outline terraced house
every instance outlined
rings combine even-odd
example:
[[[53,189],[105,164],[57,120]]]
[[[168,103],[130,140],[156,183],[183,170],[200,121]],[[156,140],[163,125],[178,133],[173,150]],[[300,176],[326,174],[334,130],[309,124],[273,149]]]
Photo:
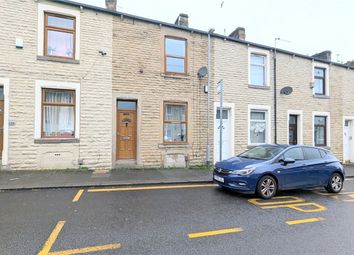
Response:
[[[211,161],[218,160],[220,120],[223,119],[223,158],[239,153],[248,147],[264,143],[301,143],[328,147],[344,161],[354,161],[353,129],[354,125],[353,89],[354,73],[352,64],[344,65],[331,62],[328,52],[310,57],[245,41],[245,31],[240,27],[227,37],[194,29],[188,28],[188,15],[180,14],[174,24],[157,21],[122,13],[116,11],[116,1],[106,0],[106,9],[64,0],[0,0],[1,29],[0,90],[2,94],[0,119],[3,131],[0,135],[0,147],[2,151],[2,168],[14,170],[83,168],[94,169],[107,169],[119,167],[184,167],[205,164],[207,157],[207,143],[211,148]],[[220,115],[216,82],[222,79],[224,86],[224,109]],[[207,122],[207,94],[204,89],[209,77],[210,85],[209,89],[211,112],[209,133]],[[210,75],[197,75],[201,67],[209,67]]]

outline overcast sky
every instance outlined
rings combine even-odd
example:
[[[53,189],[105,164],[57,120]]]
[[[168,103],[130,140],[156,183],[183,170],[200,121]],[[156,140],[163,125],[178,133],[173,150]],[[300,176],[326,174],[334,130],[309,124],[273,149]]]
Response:
[[[274,38],[279,37],[285,41],[277,41],[277,47],[307,55],[311,55],[326,50],[332,50],[332,61],[344,62],[354,59],[354,31],[353,27],[354,5],[354,0],[241,0],[180,0],[176,1],[166,0],[118,0],[118,11],[171,23],[175,21],[179,13],[188,13],[190,27],[207,31],[211,27],[215,28],[217,33],[229,35],[236,27],[240,26],[246,28],[246,40],[274,47]],[[75,0],[79,2],[105,7],[105,0]]]

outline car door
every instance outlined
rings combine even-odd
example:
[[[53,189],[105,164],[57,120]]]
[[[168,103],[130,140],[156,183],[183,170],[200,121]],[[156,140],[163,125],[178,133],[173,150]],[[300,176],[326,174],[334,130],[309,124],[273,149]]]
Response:
[[[326,166],[327,162],[323,159],[319,150],[320,149],[309,147],[305,147],[303,149],[304,151],[304,155],[307,162],[307,167],[306,165],[307,170],[308,186],[318,186],[324,183],[328,180],[327,173],[327,168]]]
[[[290,158],[295,160],[296,162],[284,165],[280,162],[277,170],[276,171],[277,176],[279,180],[281,189],[288,189],[299,188],[303,187],[307,185],[306,180],[306,163],[303,152],[302,147],[294,147],[296,148],[291,148],[284,152],[281,159]]]

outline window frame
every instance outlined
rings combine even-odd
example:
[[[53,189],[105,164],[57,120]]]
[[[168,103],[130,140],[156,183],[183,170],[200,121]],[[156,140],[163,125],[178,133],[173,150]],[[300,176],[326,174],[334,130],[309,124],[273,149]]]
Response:
[[[74,89],[66,89],[52,88],[42,87],[41,90],[41,99],[42,97],[41,104],[41,138],[61,138],[72,139],[76,137],[76,90]],[[45,136],[44,133],[44,106],[69,106],[73,107],[74,111],[74,132],[73,136]],[[74,101],[72,104],[68,103],[51,103],[45,102],[45,92],[47,91],[69,91],[73,93],[73,97]]]
[[[271,107],[267,105],[248,105],[248,127],[247,131],[248,143],[249,146],[253,146],[266,144],[270,143],[271,139],[272,128],[271,125]],[[251,123],[251,113],[252,111],[265,112],[266,127],[265,142],[266,143],[251,143],[251,135],[250,131]]]
[[[188,102],[180,102],[164,101],[163,104],[163,133],[162,137],[163,141],[163,144],[188,144]],[[185,141],[178,142],[172,141],[173,142],[165,141],[165,124],[185,124],[186,126],[186,132],[185,137],[186,137]],[[174,105],[181,106],[185,106],[185,121],[167,121],[166,118],[166,106],[168,105]]]
[[[270,53],[269,51],[258,48],[249,47],[248,50],[248,82],[249,88],[268,89],[270,88]],[[264,84],[262,85],[258,85],[252,84],[251,79],[251,62],[252,64],[251,57],[253,55],[259,55],[265,57],[264,66]]]
[[[68,59],[72,60],[76,59],[76,17],[74,16],[60,14],[46,11],[44,13],[44,31],[43,56],[50,57]],[[59,55],[54,55],[48,54],[48,31],[52,31],[68,33],[72,34],[73,40],[73,52],[72,57],[61,56]],[[62,27],[50,26],[48,24],[48,17],[51,16],[56,17],[73,20],[73,29],[63,28]]]
[[[327,90],[326,88],[327,84],[326,79],[327,73],[327,69],[323,67],[315,66],[314,67],[314,78],[313,76],[314,82],[314,94],[316,95],[323,96],[327,95]],[[316,91],[315,82],[317,79],[322,80],[322,87],[323,93],[317,93]],[[322,76],[324,77],[318,76],[316,76],[315,73],[316,69],[322,70],[324,75]]]
[[[187,75],[188,71],[187,61],[188,57],[188,42],[186,38],[173,36],[166,35],[164,38],[164,73],[167,74],[168,74]],[[185,43],[185,56],[183,57],[175,55],[170,55],[166,53],[166,49],[167,49],[166,45],[166,41],[167,39],[171,39],[175,40],[184,41]],[[184,59],[184,72],[176,72],[168,71],[167,68],[167,58],[169,57],[171,58]]]
[[[250,83],[252,86],[256,86],[263,87],[267,86],[267,81],[266,83],[267,75],[266,73],[267,69],[267,57],[266,55],[254,52],[251,52],[250,55]],[[263,69],[263,84],[261,85],[252,83],[252,66],[262,67]],[[264,63],[263,65],[257,64],[252,63],[252,56],[262,57],[264,59]]]
[[[318,115],[314,115],[314,134],[313,132],[314,138],[314,145],[320,147],[326,147],[328,143],[327,131],[328,121],[328,116]],[[324,144],[320,144],[316,143],[316,138],[315,133],[316,127],[324,127]],[[324,125],[316,124],[315,119],[316,121],[316,117],[320,117],[325,119],[325,123]]]

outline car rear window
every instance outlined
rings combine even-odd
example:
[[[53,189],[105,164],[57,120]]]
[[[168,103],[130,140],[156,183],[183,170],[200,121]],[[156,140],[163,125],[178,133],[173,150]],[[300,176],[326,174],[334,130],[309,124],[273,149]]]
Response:
[[[315,148],[305,148],[307,147],[303,148],[305,156],[306,159],[309,160],[322,159],[322,157],[319,150]]]

